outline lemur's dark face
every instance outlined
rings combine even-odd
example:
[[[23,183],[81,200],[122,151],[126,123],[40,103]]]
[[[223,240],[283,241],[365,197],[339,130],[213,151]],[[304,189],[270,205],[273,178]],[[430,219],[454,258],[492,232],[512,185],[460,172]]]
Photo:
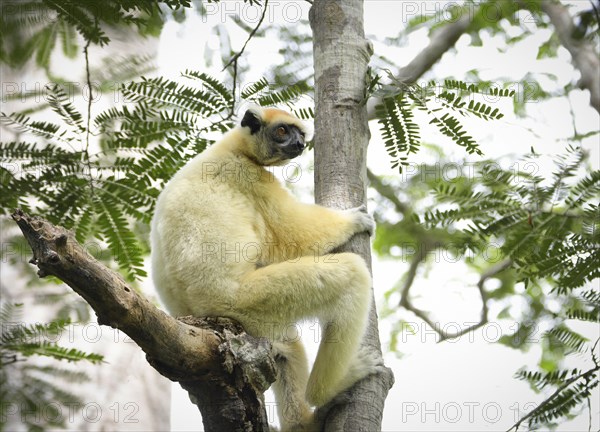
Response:
[[[273,144],[272,149],[274,154],[278,153],[285,157],[285,159],[292,159],[300,155],[303,151],[305,147],[305,142],[304,133],[296,126],[283,123],[279,123],[267,128],[266,133],[270,137],[268,138]]]
[[[280,165],[300,155],[306,146],[305,137],[305,132],[297,126],[283,121],[277,121],[272,124],[269,124],[263,121],[250,111],[248,111],[241,123],[242,127],[249,127],[251,135],[255,138],[255,142],[257,147],[253,152],[258,162],[263,165]]]

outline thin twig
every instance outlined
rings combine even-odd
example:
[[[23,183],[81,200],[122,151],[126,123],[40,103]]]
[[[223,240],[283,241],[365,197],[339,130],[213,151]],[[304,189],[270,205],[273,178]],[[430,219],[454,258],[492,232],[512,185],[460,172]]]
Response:
[[[398,212],[402,214],[406,214],[409,210],[409,206],[405,203],[399,200],[395,193],[394,189],[389,185],[383,183],[372,171],[367,168],[367,175],[369,182],[369,186],[373,187],[378,193],[389,200],[395,207]]]
[[[404,282],[404,285],[401,291],[401,296],[400,305],[406,307],[410,306],[408,293],[414,281],[419,265],[423,262],[427,252],[429,251],[429,248],[423,247],[414,255],[409,267],[408,271],[405,276],[406,278]]]
[[[268,0],[265,0],[263,11],[261,17],[259,21],[255,27],[251,32],[240,50],[240,51],[235,54],[223,68],[222,70],[228,69],[227,68],[232,65],[233,67],[232,79],[233,79],[232,101],[231,110],[230,116],[232,116],[235,110],[236,91],[237,81],[237,75],[238,61],[240,57],[244,52],[248,43],[254,36],[260,27],[266,15],[268,7]]]
[[[409,266],[401,292],[401,298],[399,305],[414,314],[432,328],[440,337],[438,342],[459,337],[476,329],[485,325],[488,321],[488,307],[487,302],[488,296],[484,289],[484,284],[486,280],[494,276],[512,265],[512,260],[506,259],[493,266],[481,275],[477,285],[478,290],[482,303],[481,316],[478,322],[459,331],[454,333],[450,333],[441,329],[439,325],[434,322],[425,311],[419,309],[412,304],[409,293],[414,281],[419,266],[425,259],[428,252],[439,246],[439,244],[432,240],[424,240],[423,244],[415,254]],[[381,195],[389,200],[395,207],[398,212],[405,215],[410,212],[409,206],[398,199],[394,191],[389,185],[385,185],[378,177],[369,170],[367,170],[367,175],[371,186]]]
[[[84,48],[85,63],[86,71],[86,81],[88,89],[87,119],[86,124],[85,151],[84,150],[85,163],[88,170],[89,181],[92,197],[94,194],[94,187],[92,174],[91,167],[91,163],[89,150],[90,144],[90,130],[91,116],[92,96],[93,98],[90,73],[90,69],[88,53],[88,49],[91,43],[91,40],[88,40]]]
[[[237,76],[237,68],[238,64],[236,59],[233,63],[232,84],[232,98],[230,111],[229,115],[230,117],[234,115],[235,111],[236,98]]]
[[[251,32],[245,42],[240,51],[233,56],[228,63],[224,66],[222,70],[224,70],[228,67],[234,62],[238,60],[238,59],[244,52],[247,45],[252,38],[256,33],[260,27],[265,17],[267,9],[268,1],[269,0],[265,0],[264,8],[261,17],[259,21],[255,27]]]
[[[598,338],[592,347],[591,352],[592,360],[595,365],[600,367],[600,364],[597,357],[595,352],[598,345],[600,341],[600,338]]]
[[[546,404],[547,405],[566,388],[570,385],[576,381],[583,378],[587,378],[600,370],[600,366],[596,366],[591,369],[576,376],[569,378],[565,383],[558,387],[556,391],[543,401],[534,409],[527,414],[518,421],[510,428],[506,431],[508,432],[512,431],[514,428],[515,432],[521,424],[525,421],[536,415],[545,408]]]
[[[511,267],[513,263],[512,259],[507,258],[491,267],[481,275],[477,285],[482,300],[487,298],[487,294],[485,293],[484,286],[485,282],[489,279],[493,277],[503,271]],[[482,322],[485,316],[486,318],[488,311],[487,302],[484,300],[483,305],[481,318]]]
[[[485,281],[513,265],[511,259],[506,259],[491,267],[481,275],[477,285],[478,291],[482,302],[482,306],[480,318],[478,322],[459,331],[451,333],[445,331],[437,324],[432,320],[426,312],[413,306],[410,300],[409,292],[414,280],[418,266],[423,262],[428,251],[433,249],[434,245],[429,245],[424,247],[419,251],[415,255],[407,273],[406,278],[401,294],[401,299],[399,305],[410,311],[427,324],[438,334],[440,338],[438,342],[457,338],[474,330],[483,326],[488,323],[488,306],[487,304],[488,296],[484,289]]]
[[[587,398],[588,417],[588,432],[591,432],[592,424],[592,410],[590,397]]]

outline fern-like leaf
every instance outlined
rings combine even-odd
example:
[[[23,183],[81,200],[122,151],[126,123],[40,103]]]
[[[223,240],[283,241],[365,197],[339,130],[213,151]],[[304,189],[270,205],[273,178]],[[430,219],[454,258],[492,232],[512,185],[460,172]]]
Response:
[[[83,5],[78,5],[68,1],[68,3],[56,0],[44,0],[44,4],[51,8],[59,14],[60,18],[74,26],[83,35],[85,39],[100,45],[108,43],[109,39],[106,35],[100,28],[97,21]]]
[[[27,343],[15,345],[6,344],[5,349],[9,350],[16,351],[27,357],[34,355],[40,355],[54,358],[58,360],[65,360],[69,362],[85,360],[94,363],[99,363],[103,361],[103,356],[92,353],[86,353],[78,349],[61,347],[55,344],[45,341],[37,343]]]
[[[309,120],[314,119],[314,112],[313,108],[309,107],[310,108],[303,108],[293,109],[292,114],[299,118],[303,120]]]
[[[241,94],[242,99],[249,100],[254,100],[258,94],[269,87],[269,83],[266,78],[263,77],[258,81],[249,86],[242,91]]]
[[[123,87],[123,93],[130,101],[137,102],[141,101],[150,102],[158,106],[163,105],[180,108],[184,110],[188,110],[203,116],[208,116],[216,114],[227,108],[221,98],[207,91],[186,86],[173,81],[160,77],[155,78],[142,78],[142,82],[133,82],[128,84]]]
[[[63,120],[67,124],[75,128],[78,132],[85,133],[85,127],[82,116],[70,101],[68,96],[58,84],[55,84],[50,87],[50,92],[47,99],[50,106]]]
[[[565,326],[559,326],[552,329],[545,334],[545,337],[549,340],[551,344],[560,344],[568,349],[573,352],[582,352],[588,341],[588,340]]]
[[[29,132],[33,134],[44,138],[60,140],[65,134],[65,131],[59,133],[61,127],[53,123],[41,121],[35,121],[24,114],[10,114],[0,113],[0,119],[2,122],[15,128],[21,132]]]
[[[308,85],[304,82],[301,82],[276,92],[270,92],[255,99],[255,102],[262,106],[269,106],[281,104],[289,104],[298,100],[298,98],[309,91]]]
[[[204,73],[199,73],[201,72],[186,69],[182,74],[182,76],[192,79],[198,80],[202,82],[205,87],[210,90],[213,94],[218,95],[221,99],[224,106],[230,105],[232,101],[232,96],[230,92],[221,82],[214,78]]]
[[[463,130],[463,127],[455,117],[446,113],[441,117],[434,117],[429,123],[435,125],[441,133],[449,137],[457,144],[464,147],[469,154],[474,154],[481,155],[483,154],[475,140]]]
[[[403,92],[395,97],[384,98],[381,104],[377,106],[376,113],[386,148],[387,152],[393,160],[392,165],[393,168],[399,167],[400,172],[407,163],[407,155],[416,152],[421,144],[419,128],[415,122],[409,105],[407,96]]]
[[[577,376],[581,372],[577,369],[568,370],[566,369],[559,369],[551,372],[545,373],[537,371],[533,371],[521,370],[516,373],[515,377],[520,380],[527,381],[537,392],[548,386],[563,384],[569,378]]]
[[[97,223],[102,235],[106,241],[112,254],[112,258],[118,263],[120,268],[127,276],[131,280],[146,276],[146,272],[143,268],[143,254],[137,240],[132,232],[126,219],[120,211],[120,206],[111,195],[107,193],[103,193],[101,197],[95,197],[94,202],[97,207]]]

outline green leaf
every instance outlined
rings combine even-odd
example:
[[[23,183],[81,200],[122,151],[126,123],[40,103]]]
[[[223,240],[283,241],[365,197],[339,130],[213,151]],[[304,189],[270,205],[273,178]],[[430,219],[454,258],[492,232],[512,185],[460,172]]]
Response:
[[[59,133],[60,127],[54,123],[39,121],[34,121],[29,117],[24,114],[12,114],[8,115],[4,113],[0,113],[0,121],[5,124],[9,125],[21,132],[29,132],[33,134],[44,138],[61,140],[60,139],[64,136],[65,132]]]
[[[55,0],[43,0],[44,4],[58,13],[60,19],[62,19],[74,26],[85,39],[91,41],[96,44],[103,45],[108,43],[109,39],[99,26],[98,21],[98,17],[94,17],[90,10],[86,9],[86,5],[70,2],[66,2]],[[110,17],[110,15],[105,17]]]
[[[241,99],[252,100],[259,93],[266,89],[268,89],[269,85],[267,79],[263,77],[258,81],[247,87],[241,92]]]
[[[388,97],[383,99],[381,104],[376,107],[376,113],[388,155],[393,159],[392,168],[398,167],[401,172],[403,166],[407,164],[407,155],[417,152],[421,144],[420,132],[418,124],[414,122],[413,114],[409,105],[408,98],[404,92],[394,97]]]
[[[94,197],[94,203],[97,207],[97,223],[102,235],[106,241],[112,254],[112,258],[118,263],[120,268],[126,275],[129,280],[135,280],[146,276],[146,272],[143,268],[143,253],[138,241],[129,227],[129,224],[121,212],[120,205],[109,193],[105,192],[99,197]]]
[[[462,129],[463,127],[456,118],[448,114],[445,114],[441,117],[434,117],[429,123],[435,125],[441,133],[449,137],[457,144],[464,147],[469,154],[483,155],[476,141]]]
[[[310,90],[309,86],[304,81],[276,92],[271,91],[253,100],[261,106],[271,106],[281,104],[289,104],[298,100],[298,98]]]
[[[57,84],[53,84],[50,88],[50,92],[47,99],[49,104],[53,111],[61,117],[65,123],[74,128],[77,133],[84,133],[86,130],[83,120],[82,114],[76,109],[63,89]]]
[[[55,22],[47,27],[37,35],[37,50],[36,61],[37,65],[45,69],[49,68],[50,62],[50,58],[57,40],[58,28],[58,22]]]
[[[553,346],[562,345],[573,352],[582,352],[583,349],[588,341],[585,337],[563,325],[554,328],[547,332],[545,336]]]
[[[16,351],[27,357],[33,355],[40,355],[54,358],[58,360],[65,360],[71,362],[86,360],[92,363],[99,363],[103,361],[103,356],[92,353],[88,353],[72,348],[66,348],[58,346],[55,344],[44,341],[39,343],[30,343],[15,345],[6,345],[4,349]]]
[[[223,101],[222,97],[211,92],[182,85],[174,81],[159,77],[150,79],[142,77],[142,81],[130,83],[124,86],[123,93],[130,101],[137,102],[143,101],[147,103],[151,102],[156,106],[164,105],[191,111],[206,117],[217,114],[228,107]]]
[[[232,100],[232,96],[230,92],[221,82],[214,78],[204,73],[199,73],[201,72],[186,69],[182,74],[182,76],[192,79],[198,80],[202,82],[206,89],[210,90],[214,94],[220,97],[222,101],[224,106],[231,104]]]
[[[58,28],[59,36],[61,40],[62,44],[62,51],[64,55],[68,58],[72,59],[76,58],[79,51],[79,45],[77,39],[77,34],[74,28],[65,21],[58,21]]]

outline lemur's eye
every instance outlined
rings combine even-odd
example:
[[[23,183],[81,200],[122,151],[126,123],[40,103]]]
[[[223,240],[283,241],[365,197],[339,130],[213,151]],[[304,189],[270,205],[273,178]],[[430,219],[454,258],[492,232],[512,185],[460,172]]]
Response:
[[[282,137],[283,137],[287,134],[287,130],[282,126],[281,126],[277,128],[276,131],[277,136]]]

